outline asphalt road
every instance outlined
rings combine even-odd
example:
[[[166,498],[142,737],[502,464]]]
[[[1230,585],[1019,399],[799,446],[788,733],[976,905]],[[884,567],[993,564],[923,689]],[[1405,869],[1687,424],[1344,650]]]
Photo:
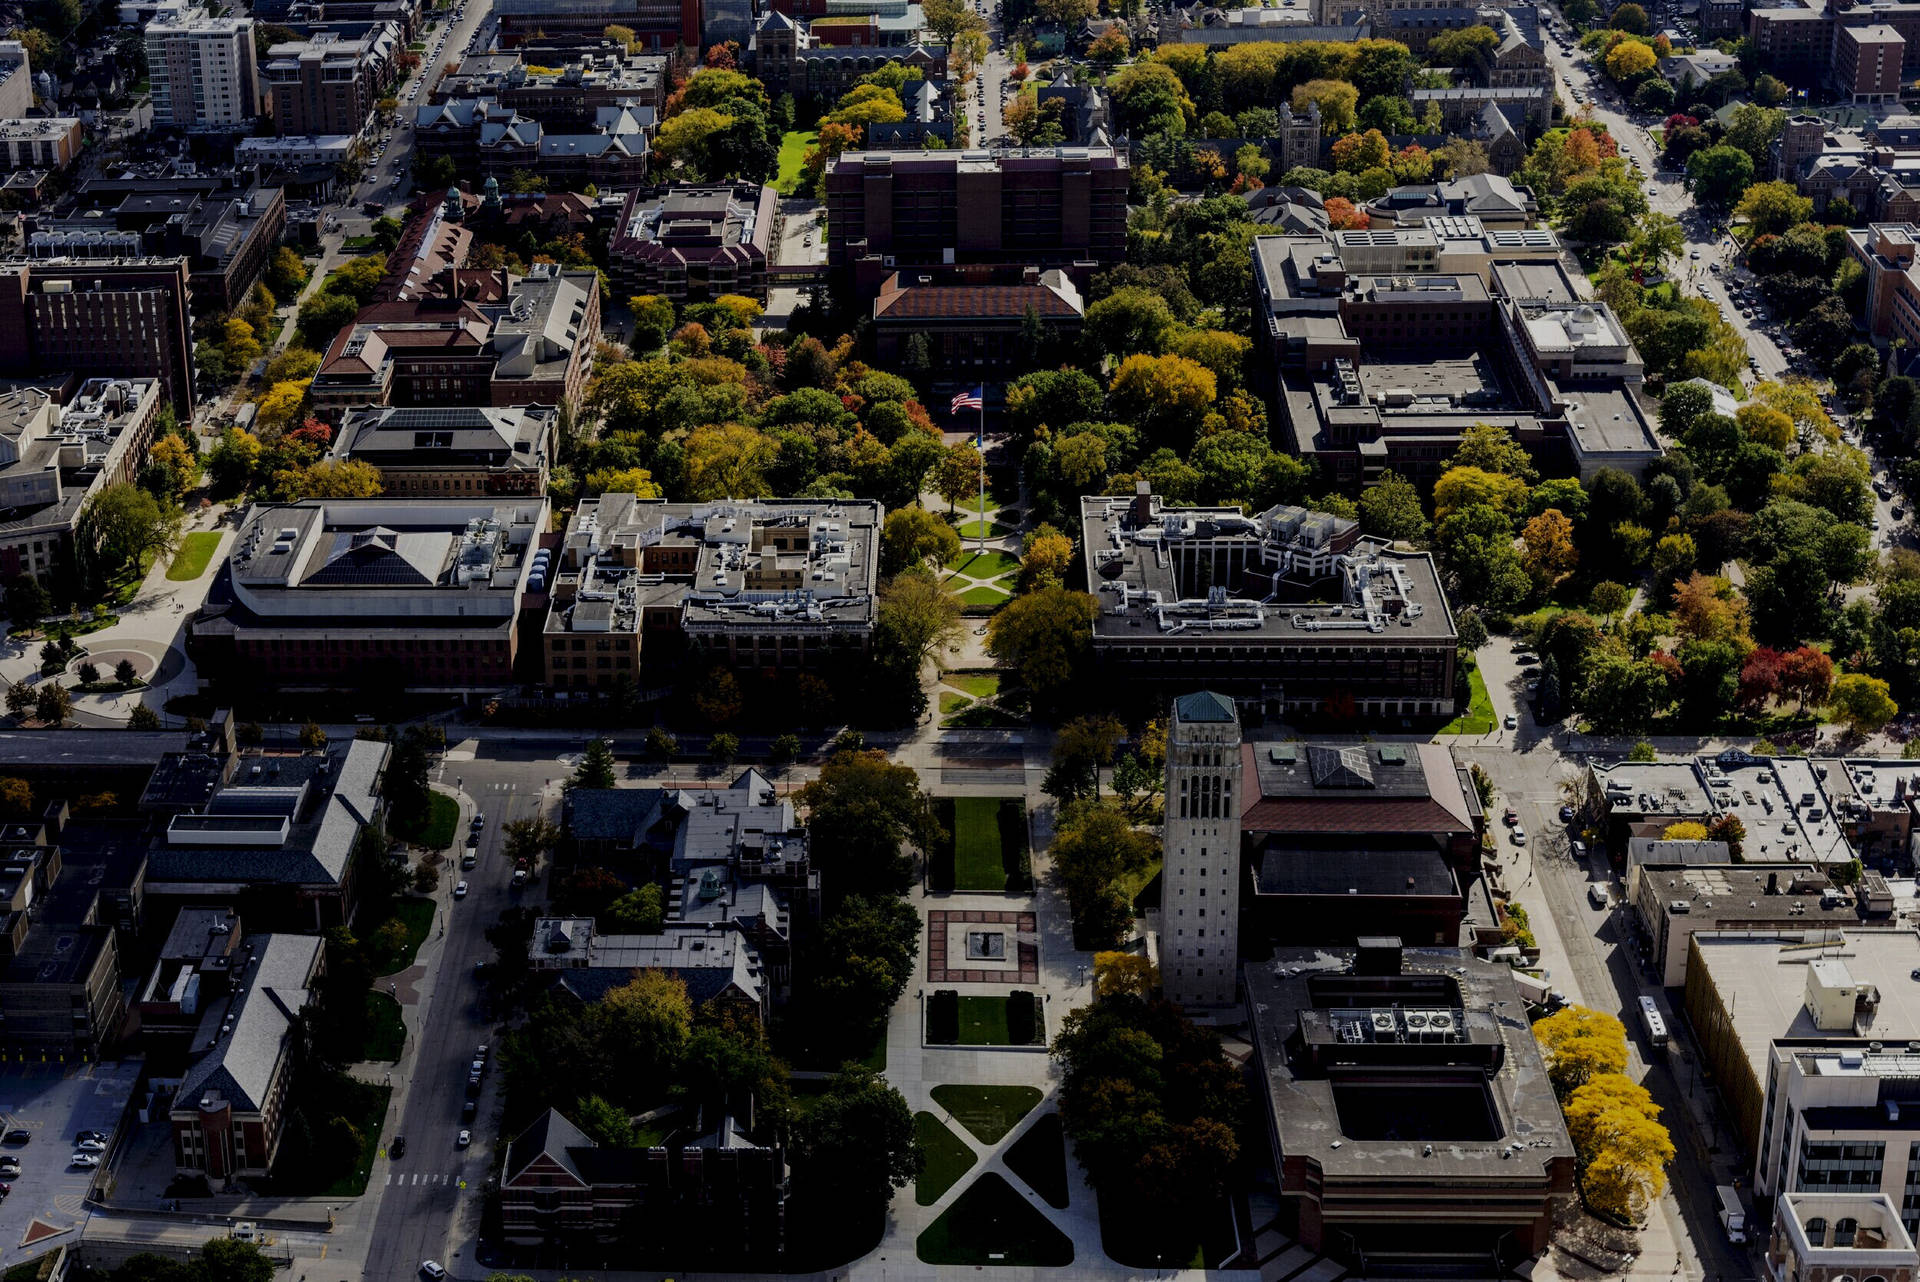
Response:
[[[1658,1208],[1689,1266],[1687,1274],[1731,1280],[1757,1277],[1752,1258],[1730,1246],[1718,1226],[1713,1159],[1727,1148],[1714,1127],[1701,1127],[1683,1092],[1700,1088],[1691,1070],[1691,1051],[1677,1035],[1666,1052],[1648,1046],[1637,1015],[1639,996],[1650,995],[1671,1015],[1663,989],[1642,972],[1626,929],[1629,908],[1595,909],[1588,898],[1588,886],[1611,879],[1602,854],[1591,852],[1584,861],[1571,853],[1570,836],[1558,818],[1563,782],[1579,778],[1580,766],[1541,743],[1529,751],[1467,750],[1462,755],[1487,769],[1500,793],[1495,809],[1512,805],[1529,837],[1523,854],[1515,851],[1508,827],[1493,817],[1501,858],[1508,865],[1507,890],[1535,906],[1545,899],[1572,975],[1555,973],[1552,982],[1586,1004],[1619,1015],[1629,1028],[1630,1075],[1648,1089],[1672,1133],[1678,1157],[1669,1169],[1670,1191]]]
[[[356,218],[363,218],[362,203],[372,199],[390,205],[405,199],[412,190],[413,132],[411,125],[416,107],[427,103],[427,90],[448,62],[460,61],[490,17],[490,7],[481,0],[469,0],[464,15],[439,26],[426,38],[427,49],[421,53],[421,64],[410,79],[396,90],[398,105],[391,141],[379,160],[370,159],[361,183],[355,187],[346,216],[351,234],[357,226]]]
[[[409,1043],[395,1074],[396,1090],[385,1137],[405,1136],[406,1156],[396,1161],[384,1154],[373,1173],[368,1195],[381,1199],[363,1274],[368,1279],[397,1279],[413,1275],[423,1260],[435,1259],[458,1274],[473,1275],[472,1242],[477,1233],[482,1189],[494,1165],[493,1140],[498,1127],[499,1080],[490,1063],[476,1120],[461,1121],[469,1065],[478,1044],[497,1045],[490,1022],[482,1015],[474,965],[494,958],[483,932],[522,897],[508,887],[512,870],[504,854],[504,824],[540,813],[557,794],[542,795],[544,779],[564,777],[551,747],[499,754],[497,759],[445,762],[438,780],[463,792],[460,838],[438,894],[446,935],[435,934],[424,947],[427,975],[419,981],[422,1000],[409,1011]],[[461,873],[457,855],[475,805],[486,818],[477,868]],[[450,898],[454,882],[465,878],[471,893],[460,902]],[[472,1146],[462,1150],[455,1141],[462,1128],[472,1131]],[[524,892],[530,901],[545,893],[544,878]],[[553,763],[549,771],[531,763],[541,760]]]

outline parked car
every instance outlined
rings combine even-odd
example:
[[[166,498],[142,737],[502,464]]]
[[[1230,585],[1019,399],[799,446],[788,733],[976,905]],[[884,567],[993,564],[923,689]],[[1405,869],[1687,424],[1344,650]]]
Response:
[[[471,1132],[463,1128],[458,1134],[456,1146],[463,1149],[470,1146],[471,1141]]]
[[[396,1159],[403,1157],[406,1150],[406,1140],[404,1136],[395,1136],[389,1146],[389,1158]]]
[[[1574,808],[1570,805],[1562,805],[1559,809],[1558,815],[1561,822],[1566,823],[1571,822],[1574,816]]]
[[[78,1141],[76,1147],[79,1151],[91,1153],[105,1152],[106,1146],[102,1141],[90,1139]]]
[[[453,898],[457,900],[467,897],[469,890],[469,883],[464,880],[460,880],[455,886],[453,890]]]
[[[419,1271],[421,1275],[436,1282],[447,1277],[447,1270],[437,1262],[430,1259],[422,1262]]]
[[[1505,729],[1510,731],[1517,729],[1517,717],[1513,714],[1507,714],[1503,720],[1503,725]]]
[[[477,852],[470,849],[462,856],[461,865],[462,870],[473,870],[477,865]]]
[[[8,1144],[26,1144],[30,1142],[32,1137],[30,1131],[24,1128],[14,1128],[6,1132],[4,1142]]]
[[[88,1152],[74,1152],[70,1157],[70,1166],[85,1168],[97,1168],[101,1162],[98,1155]]]
[[[469,1099],[463,1102],[461,1112],[461,1121],[474,1121],[477,1114],[477,1101]]]
[[[1609,898],[1605,887],[1600,883],[1589,883],[1588,890],[1588,897],[1591,905],[1597,909],[1606,909],[1609,905]]]
[[[1516,847],[1524,847],[1527,843],[1527,835],[1524,829],[1516,827],[1512,831],[1510,835],[1512,844]]]
[[[12,1156],[0,1157],[0,1177],[13,1178],[18,1177],[21,1173],[22,1167],[18,1158]]]

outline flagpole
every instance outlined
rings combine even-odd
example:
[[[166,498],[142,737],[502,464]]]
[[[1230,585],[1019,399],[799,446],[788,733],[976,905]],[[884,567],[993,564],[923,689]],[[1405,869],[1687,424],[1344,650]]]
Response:
[[[984,384],[980,388],[980,396],[978,408],[979,417],[976,441],[976,451],[979,462],[979,552],[985,554],[985,541],[988,525],[985,503],[984,466]]]

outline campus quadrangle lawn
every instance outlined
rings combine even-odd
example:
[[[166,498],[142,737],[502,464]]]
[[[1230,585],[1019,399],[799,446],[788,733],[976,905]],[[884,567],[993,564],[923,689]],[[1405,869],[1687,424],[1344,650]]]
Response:
[[[944,1084],[932,1088],[931,1097],[944,1109],[984,1143],[997,1144],[1029,1112],[1040,1103],[1043,1094],[1036,1086]]]
[[[174,555],[166,574],[167,580],[179,582],[195,580],[204,572],[222,537],[217,531],[202,531],[186,535]]]
[[[915,1114],[915,1132],[925,1157],[925,1164],[916,1181],[916,1201],[921,1205],[932,1205],[974,1165],[976,1159],[972,1149],[932,1113],[923,1111]]]
[[[793,131],[783,135],[778,157],[778,166],[775,188],[781,195],[792,195],[796,193],[803,169],[807,151],[818,137],[814,131]]]
[[[998,820],[999,798],[962,797],[954,799],[954,835],[955,889],[998,892],[1005,889],[1007,879]]]

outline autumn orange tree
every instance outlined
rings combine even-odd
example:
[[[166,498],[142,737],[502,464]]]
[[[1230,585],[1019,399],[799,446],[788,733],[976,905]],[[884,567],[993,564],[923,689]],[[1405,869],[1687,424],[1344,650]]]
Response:
[[[1582,1189],[1589,1205],[1612,1214],[1637,1218],[1666,1186],[1665,1168],[1676,1154],[1669,1132],[1657,1120],[1661,1111],[1645,1088],[1619,1072],[1597,1074],[1567,1096],[1563,1110],[1582,1169]]]

